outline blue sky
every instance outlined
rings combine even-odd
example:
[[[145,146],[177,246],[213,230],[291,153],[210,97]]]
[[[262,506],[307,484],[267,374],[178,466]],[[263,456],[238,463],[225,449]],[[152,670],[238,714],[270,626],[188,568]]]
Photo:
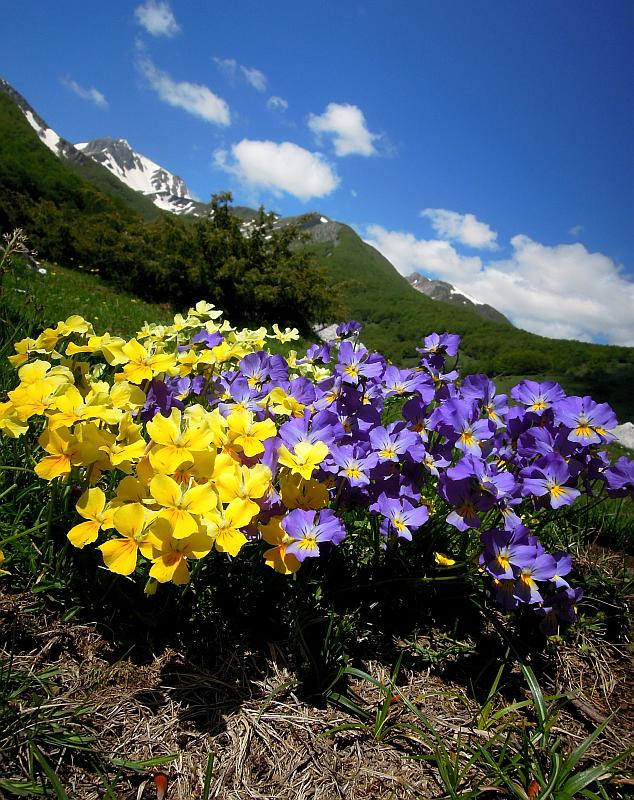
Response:
[[[448,281],[467,293],[500,309],[521,327],[546,335],[634,345],[634,5],[628,0],[537,0],[533,2],[336,2],[212,3],[201,0],[114,0],[110,2],[23,0],[4,10],[0,75],[12,83],[59,134],[75,142],[106,135],[127,138],[134,148],[181,176],[199,199],[229,188],[237,204],[259,204],[288,215],[314,209],[351,224],[405,274],[417,270]]]

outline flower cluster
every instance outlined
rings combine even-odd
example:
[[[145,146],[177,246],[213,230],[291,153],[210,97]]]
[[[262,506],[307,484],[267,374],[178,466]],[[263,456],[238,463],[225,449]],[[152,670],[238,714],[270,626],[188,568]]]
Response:
[[[634,495],[634,463],[622,458],[612,467],[601,449],[617,422],[611,409],[586,397],[567,397],[558,384],[522,381],[504,396],[484,374],[461,378],[446,362],[458,353],[459,336],[431,334],[422,342],[418,366],[401,370],[361,344],[356,321],[338,327],[336,340],[309,347],[304,356],[272,354],[265,344],[272,338],[284,343],[299,337],[296,330],[236,330],[211,305],[201,302],[169,326],[147,325],[130,341],[109,334],[97,335],[87,321],[76,316],[16,344],[12,362],[21,381],[0,406],[0,431],[11,437],[21,436],[35,423],[43,453],[34,469],[43,480],[83,484],[76,508],[82,520],[67,533],[74,547],[99,546],[106,568],[123,575],[147,571],[149,593],[161,582],[188,583],[191,563],[217,551],[235,557],[248,543],[263,543],[263,562],[283,574],[295,573],[306,559],[324,556],[346,538],[345,511],[362,508],[388,547],[423,534],[426,521],[441,514],[456,531],[482,530],[479,569],[490,578],[497,600],[508,609],[527,604],[540,612],[544,630],[573,619],[581,593],[566,583],[572,560],[564,553],[547,554],[530,528],[601,481],[612,496]],[[453,563],[449,557],[437,554],[438,564]]]

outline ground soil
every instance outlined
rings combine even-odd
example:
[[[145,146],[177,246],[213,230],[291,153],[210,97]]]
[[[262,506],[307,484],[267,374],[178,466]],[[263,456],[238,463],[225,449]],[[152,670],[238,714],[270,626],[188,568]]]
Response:
[[[87,755],[50,747],[48,752],[71,800],[93,800],[104,797],[106,786],[118,774],[110,759],[137,761],[174,753],[175,759],[159,768],[169,777],[167,800],[200,799],[211,753],[214,758],[209,797],[218,800],[308,800],[390,798],[439,798],[445,796],[433,765],[423,759],[433,751],[433,739],[412,729],[395,728],[379,742],[354,714],[302,696],[285,641],[254,645],[219,619],[193,638],[181,633],[165,636],[160,644],[121,651],[115,632],[96,619],[63,620],[63,614],[29,594],[6,591],[0,595],[0,657],[15,673],[33,674],[55,667],[54,694],[46,701],[61,709],[90,708],[80,719],[110,768],[106,779]],[[557,717],[556,728],[572,748],[610,714],[615,714],[593,750],[594,758],[607,758],[634,741],[634,684],[627,644],[586,643],[586,653],[577,641],[564,644],[536,661],[545,694],[570,693],[571,699]],[[475,645],[463,647],[432,664],[402,668],[398,678],[399,688],[425,716],[451,753],[459,742],[486,740],[493,728],[477,727],[478,703],[487,687],[478,689],[477,676],[489,653],[477,652]],[[122,768],[109,797],[125,800],[158,798],[153,770]],[[383,695],[368,680],[352,679],[348,696],[373,717]],[[529,696],[518,670],[514,670],[494,704],[496,708]],[[388,723],[421,724],[397,696],[391,704]],[[483,797],[507,796],[502,788],[490,785],[474,769],[465,785],[479,788]],[[379,681],[389,681],[389,667],[380,659],[367,658],[357,664]],[[0,775],[19,778],[29,766],[20,758],[7,761],[0,746]],[[507,717],[510,726],[534,725],[530,711]],[[432,640],[420,636],[419,650],[428,653]]]

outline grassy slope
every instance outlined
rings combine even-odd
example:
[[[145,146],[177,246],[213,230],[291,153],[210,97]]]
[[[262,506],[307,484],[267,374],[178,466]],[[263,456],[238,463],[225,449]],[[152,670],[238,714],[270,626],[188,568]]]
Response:
[[[337,244],[325,243],[313,245],[314,251],[334,280],[346,282],[341,294],[342,313],[364,322],[363,340],[367,345],[380,350],[397,363],[413,364],[416,357],[415,348],[423,336],[433,331],[458,333],[462,335],[461,360],[463,371],[485,372],[496,379],[501,388],[507,388],[522,377],[559,380],[569,393],[590,394],[598,401],[610,401],[621,419],[634,419],[634,398],[630,389],[634,383],[634,348],[597,345],[567,340],[553,340],[483,319],[479,315],[443,302],[434,301],[411,288],[382,255],[364,243],[351,228],[343,226]]]
[[[46,265],[47,274],[43,275],[18,265],[12,269],[5,279],[2,303],[10,308],[23,309],[27,306],[32,306],[33,315],[42,320],[44,325],[53,325],[73,314],[79,314],[92,323],[95,330],[100,333],[107,331],[131,338],[143,325],[145,321],[168,324],[172,321],[174,312],[168,304],[155,304],[142,301],[116,290],[102,281],[99,277],[93,274]]]
[[[0,91],[0,186],[21,193],[25,193],[34,198],[43,197],[57,203],[70,202],[79,194],[85,181],[110,197],[119,209],[131,209],[147,219],[156,219],[161,213],[148,198],[129,188],[104,167],[93,161],[82,164],[59,159],[44,145],[10,97]]]

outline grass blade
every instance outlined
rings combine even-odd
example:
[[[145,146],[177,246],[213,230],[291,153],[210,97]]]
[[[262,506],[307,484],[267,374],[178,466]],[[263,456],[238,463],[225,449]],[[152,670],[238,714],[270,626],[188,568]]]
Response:
[[[215,758],[215,751],[211,751],[208,757],[201,800],[209,800],[211,781],[213,770]]]
[[[33,743],[31,747],[34,756],[40,765],[52,787],[58,800],[69,800],[69,799],[57,775],[54,770],[38,747]]]

